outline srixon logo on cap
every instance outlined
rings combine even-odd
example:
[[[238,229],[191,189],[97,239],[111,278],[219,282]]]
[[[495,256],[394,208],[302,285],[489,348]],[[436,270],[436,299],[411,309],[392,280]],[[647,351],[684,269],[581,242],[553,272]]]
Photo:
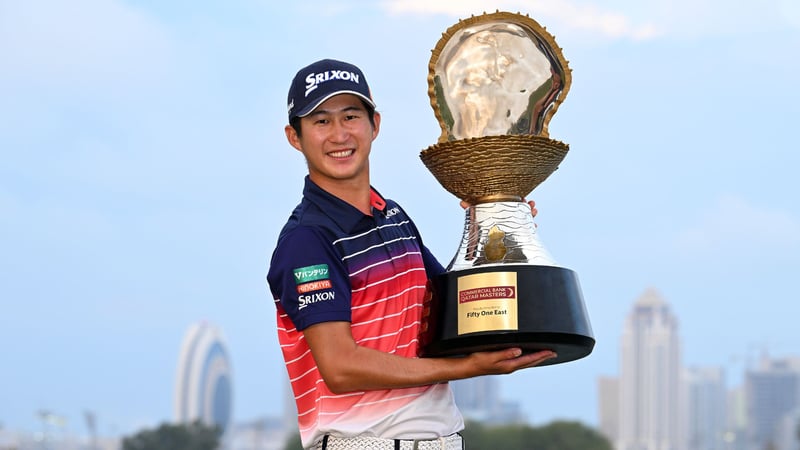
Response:
[[[338,70],[332,70],[321,73],[311,73],[305,78],[306,84],[306,88],[305,95],[306,97],[322,83],[332,80],[336,80],[351,81],[359,85],[359,75],[353,72]]]

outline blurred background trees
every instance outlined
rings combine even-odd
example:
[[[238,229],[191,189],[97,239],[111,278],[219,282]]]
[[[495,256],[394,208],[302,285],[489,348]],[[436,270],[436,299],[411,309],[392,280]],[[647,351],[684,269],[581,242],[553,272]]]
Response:
[[[190,424],[161,424],[157,429],[145,429],[122,439],[122,450],[217,450],[220,445],[220,429],[215,426],[209,426],[199,421]]]

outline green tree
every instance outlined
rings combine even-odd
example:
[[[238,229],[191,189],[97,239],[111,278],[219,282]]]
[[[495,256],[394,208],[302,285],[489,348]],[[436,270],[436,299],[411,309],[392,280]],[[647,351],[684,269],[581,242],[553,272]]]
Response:
[[[287,440],[283,447],[283,450],[304,450],[302,446],[301,439],[299,432],[298,432],[291,435]]]
[[[158,428],[142,430],[131,436],[123,438],[122,445],[122,450],[215,450],[219,448],[221,430],[216,426],[209,426],[197,421],[191,424],[161,424]]]
[[[612,450],[612,446],[610,442],[596,430],[574,421],[556,421],[539,429],[542,439],[540,446],[532,447],[542,450],[562,450],[566,449],[605,450]]]
[[[596,431],[578,422],[556,421],[541,427],[533,427],[526,425],[514,425],[492,426],[472,422],[468,424],[462,434],[470,450],[609,450],[613,448],[608,440]]]

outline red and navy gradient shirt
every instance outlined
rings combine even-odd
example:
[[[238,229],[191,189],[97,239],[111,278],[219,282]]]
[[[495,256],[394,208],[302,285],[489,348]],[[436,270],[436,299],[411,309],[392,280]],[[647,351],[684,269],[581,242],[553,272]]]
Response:
[[[433,438],[459,431],[464,424],[452,400],[452,394],[446,384],[400,389],[370,391],[335,395],[326,387],[301,331],[313,324],[330,321],[349,321],[356,344],[407,357],[418,357],[420,326],[424,302],[429,293],[429,280],[445,270],[423,244],[416,226],[397,203],[385,199],[372,188],[372,216],[366,215],[351,205],[321,189],[306,176],[303,198],[280,233],[267,276],[277,309],[278,335],[298,409],[298,419],[303,445],[312,444],[324,434],[349,435],[367,434],[395,438]],[[421,409],[430,413],[420,416]]]

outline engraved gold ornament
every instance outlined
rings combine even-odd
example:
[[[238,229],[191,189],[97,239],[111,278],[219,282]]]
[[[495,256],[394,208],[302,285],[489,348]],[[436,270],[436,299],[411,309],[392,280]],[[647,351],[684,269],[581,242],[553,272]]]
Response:
[[[568,93],[571,83],[571,70],[555,40],[538,22],[526,15],[498,11],[461,20],[446,31],[434,49],[429,63],[428,94],[441,130],[438,142],[419,153],[423,163],[445,189],[460,199],[476,204],[491,202],[520,201],[555,171],[568,152],[568,144],[549,138],[548,123]]]

